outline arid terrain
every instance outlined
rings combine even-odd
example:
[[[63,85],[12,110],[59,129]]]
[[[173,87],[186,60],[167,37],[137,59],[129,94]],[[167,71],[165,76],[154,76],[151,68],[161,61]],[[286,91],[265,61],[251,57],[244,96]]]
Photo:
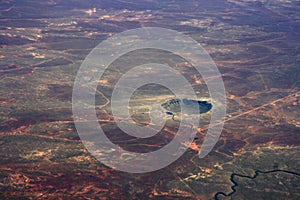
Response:
[[[173,1],[143,0],[115,1],[103,0],[89,1],[71,0],[27,1],[5,0],[0,3],[0,199],[54,199],[58,198],[69,199],[269,199],[300,199],[300,44],[300,3],[295,0],[261,0],[257,1],[243,0],[201,0]],[[95,159],[84,147],[74,126],[72,110],[72,89],[76,74],[81,64],[90,51],[102,41],[117,33],[139,27],[161,27],[175,30],[191,37],[202,45],[209,53],[219,69],[226,88],[227,106],[227,113],[222,134],[213,150],[204,159],[199,159],[198,155],[204,137],[207,131],[210,117],[209,111],[200,115],[200,125],[195,139],[182,157],[164,169],[144,174],[131,174],[111,169]],[[192,67],[181,58],[171,59],[168,52],[145,50],[133,52],[131,56],[123,56],[111,66],[111,70],[107,70],[99,82],[96,95],[96,110],[99,123],[111,141],[129,151],[148,152],[161,148],[173,139],[178,126],[176,116],[168,116],[167,124],[159,134],[149,139],[138,139],[124,134],[116,125],[110,109],[110,98],[114,86],[126,68],[132,64],[147,61],[149,53],[161,63],[167,63],[183,74],[192,85],[200,100],[211,102],[214,110],[218,105],[210,97],[204,80]],[[149,85],[138,89],[130,101],[130,112],[134,120],[142,124],[149,123],[149,111],[145,105],[156,103],[161,104],[175,97],[168,89],[154,85]],[[137,60],[129,60],[133,55]]]

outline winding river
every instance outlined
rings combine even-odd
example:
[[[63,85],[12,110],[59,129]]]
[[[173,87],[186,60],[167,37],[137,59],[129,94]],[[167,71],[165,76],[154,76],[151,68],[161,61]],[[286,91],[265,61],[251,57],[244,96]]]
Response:
[[[293,175],[300,176],[300,174],[298,173],[286,170],[275,169],[275,170],[266,171],[256,170],[254,176],[240,175],[242,174],[233,173],[231,174],[230,179],[233,184],[231,187],[232,190],[233,191],[228,194],[226,194],[223,192],[217,192],[214,197],[215,200],[219,200],[219,197],[220,195],[228,197],[232,196],[236,191],[236,187],[238,187],[238,184],[234,179],[236,176],[239,177],[251,179],[255,179],[259,174],[265,174],[274,173],[278,172],[291,174]]]

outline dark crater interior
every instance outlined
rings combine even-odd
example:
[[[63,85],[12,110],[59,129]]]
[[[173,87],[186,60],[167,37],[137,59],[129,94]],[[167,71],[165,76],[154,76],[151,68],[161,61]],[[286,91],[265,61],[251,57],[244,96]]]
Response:
[[[181,112],[181,108],[184,108],[188,113],[189,114],[202,114],[207,112],[211,110],[212,108],[212,104],[206,101],[196,100],[174,98],[160,105],[168,111],[165,113],[169,114]]]

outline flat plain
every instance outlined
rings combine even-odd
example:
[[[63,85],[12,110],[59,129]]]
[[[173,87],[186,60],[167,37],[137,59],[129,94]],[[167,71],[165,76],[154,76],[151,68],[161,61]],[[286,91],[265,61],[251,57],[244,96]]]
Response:
[[[0,179],[0,198],[7,198],[41,199],[57,198],[142,199],[252,199],[300,199],[300,153],[300,81],[300,20],[299,15],[300,5],[298,1],[263,1],[231,0],[197,1],[193,0],[181,1],[121,1],[81,1],[77,0],[25,1],[8,0],[0,2]],[[223,132],[213,151],[202,160],[197,157],[209,124],[210,112],[201,115],[201,121],[195,140],[184,155],[166,168],[146,174],[130,174],[111,169],[94,159],[84,147],[75,129],[72,113],[72,88],[76,73],[85,57],[97,44],[115,34],[129,29],[154,26],[173,29],[191,37],[200,43],[209,53],[215,62],[221,74],[226,88],[227,102],[227,113]],[[210,97],[203,79],[183,60],[168,53],[146,49],[123,56],[106,71],[99,83],[96,95],[96,109],[99,122],[107,135],[115,144],[130,151],[147,152],[161,148],[170,142],[176,133],[178,123],[169,116],[166,126],[159,134],[147,140],[134,138],[125,134],[117,127],[110,110],[110,97],[114,86],[124,71],[134,64],[150,60],[149,54],[160,63],[167,63],[182,73],[193,86],[199,98],[212,102],[214,110],[217,106]],[[156,103],[160,104],[176,97],[167,89],[153,84],[138,89],[130,102],[130,111],[134,120],[142,124],[149,123],[149,110],[147,106]],[[133,61],[128,58],[138,58]]]

